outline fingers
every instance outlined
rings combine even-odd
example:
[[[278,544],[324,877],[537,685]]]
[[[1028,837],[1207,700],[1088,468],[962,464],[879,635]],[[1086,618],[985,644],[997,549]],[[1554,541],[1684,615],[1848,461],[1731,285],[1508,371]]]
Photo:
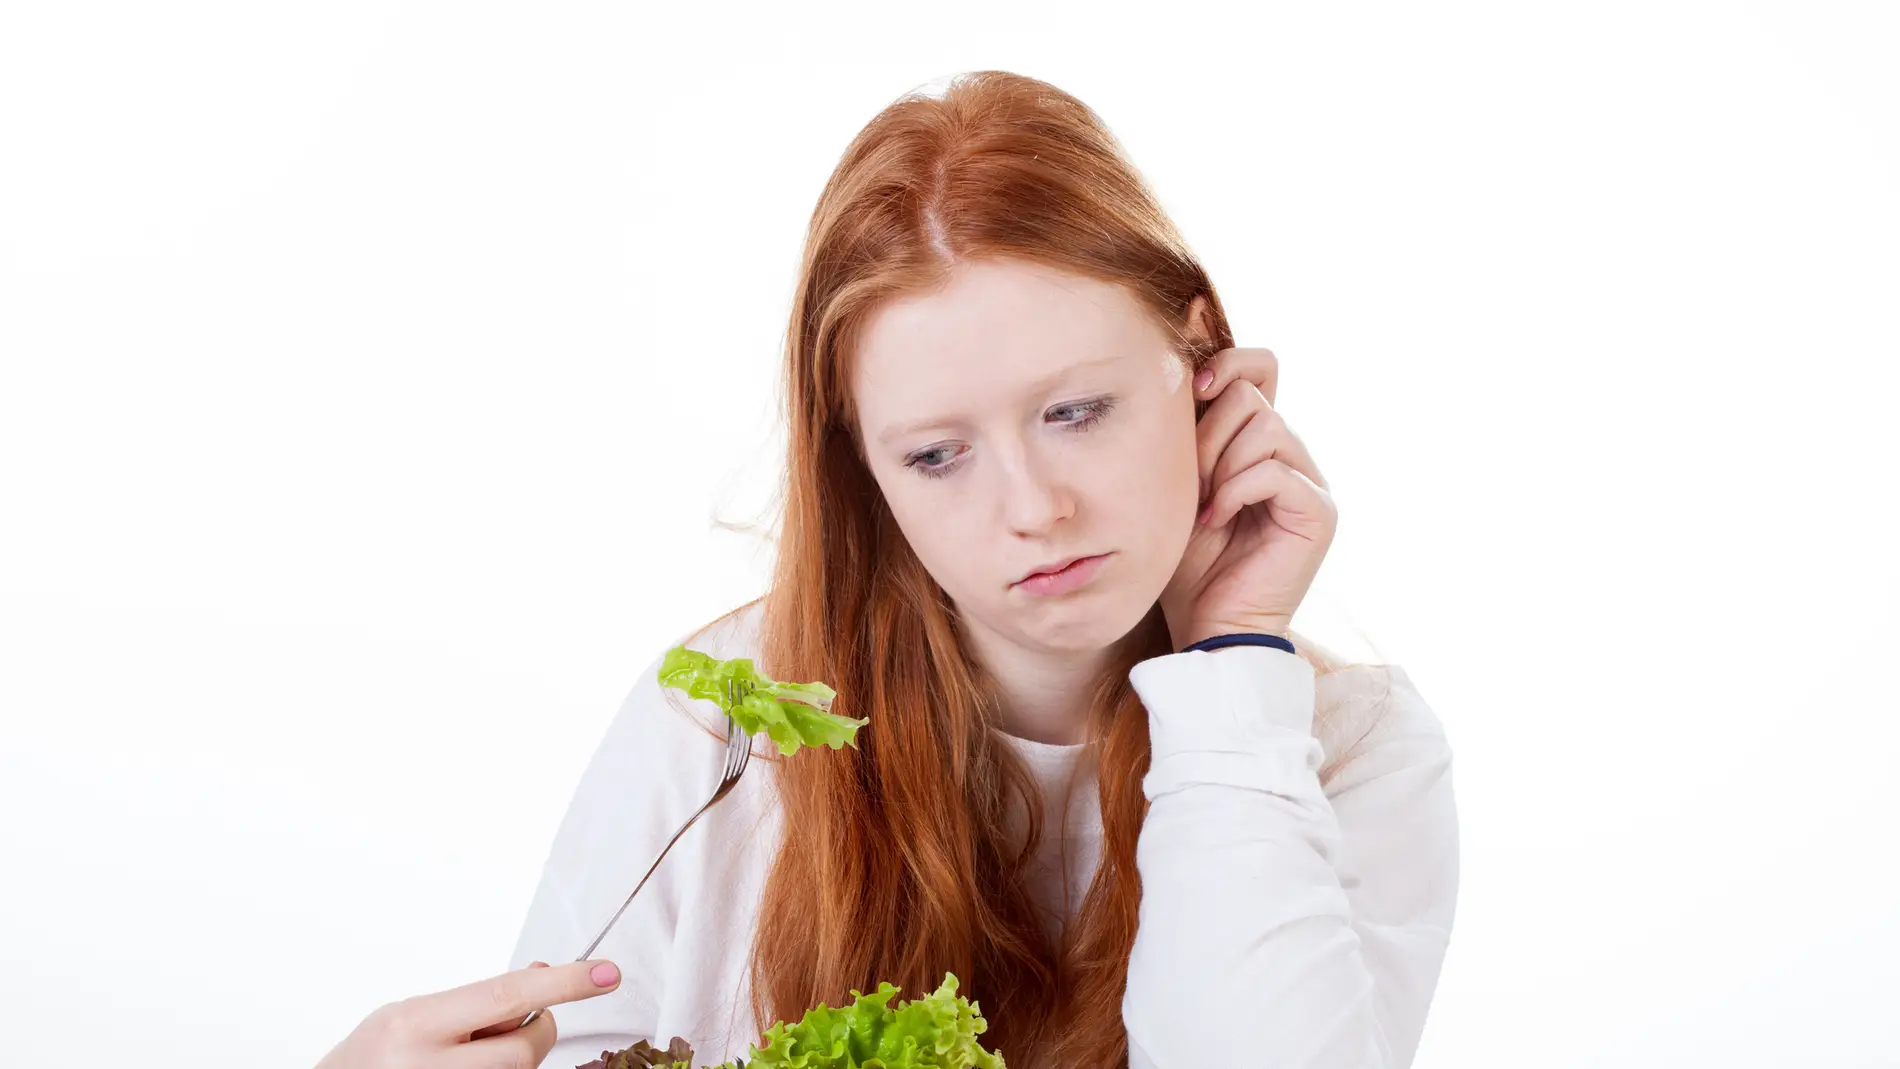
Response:
[[[525,1016],[529,1011],[599,995],[615,989],[620,981],[619,970],[610,961],[590,960],[549,967],[530,967],[414,1000],[422,1019],[422,1024],[433,1035],[447,1037],[471,1036],[475,1031]]]
[[[1210,489],[1219,486],[1241,471],[1263,460],[1276,459],[1286,463],[1321,487],[1327,486],[1304,442],[1293,431],[1278,411],[1261,402],[1226,445],[1214,466],[1209,483]]]
[[[505,1034],[473,1041],[452,1047],[437,1060],[428,1063],[441,1069],[537,1069],[546,1058],[558,1036],[552,1013],[544,1012],[526,1027],[513,1030]]]
[[[1297,534],[1331,538],[1327,533],[1333,524],[1335,506],[1324,490],[1282,461],[1269,459],[1241,471],[1217,488],[1201,515],[1203,523],[1214,528],[1229,523],[1244,507],[1267,501],[1275,523]]]
[[[1233,381],[1212,404],[1197,425],[1197,460],[1200,474],[1201,500],[1205,501],[1211,493],[1235,474],[1271,457],[1286,462],[1322,488],[1328,485],[1303,441],[1294,433],[1277,410],[1273,409],[1250,380]]]
[[[1266,404],[1252,384],[1243,384],[1242,388],[1229,389],[1214,399],[1196,425],[1197,459],[1201,500],[1205,500],[1213,488],[1213,474],[1221,456],[1229,444],[1255,413]]]
[[[478,1030],[471,1035],[470,1039],[478,1039],[490,1036],[503,1034],[519,1027],[522,1018],[517,1017],[508,1019]],[[541,961],[534,961],[527,968],[549,968],[548,963]]]
[[[1230,348],[1216,353],[1202,371],[1212,374],[1204,388],[1200,384],[1203,376],[1196,375],[1196,397],[1202,399],[1218,398],[1231,382],[1241,379],[1252,382],[1269,404],[1274,403],[1277,395],[1278,359],[1270,350],[1263,348]]]

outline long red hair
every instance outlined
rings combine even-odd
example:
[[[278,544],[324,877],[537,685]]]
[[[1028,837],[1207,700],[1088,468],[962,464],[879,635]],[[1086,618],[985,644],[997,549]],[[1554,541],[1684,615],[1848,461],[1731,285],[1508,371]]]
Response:
[[[1191,369],[1234,341],[1211,282],[1103,122],[1079,100],[1044,82],[1004,72],[977,72],[954,79],[940,95],[910,94],[883,110],[849,143],[811,217],[787,338],[785,376],[789,444],[776,563],[765,605],[760,664],[776,678],[826,681],[838,690],[835,712],[870,719],[855,749],[817,749],[773,764],[785,811],[785,837],[766,884],[752,962],[753,1009],[761,1026],[889,981],[918,996],[954,971],[992,1026],[984,1041],[1018,1068],[1117,1067],[1127,1059],[1120,1009],[1140,897],[1135,848],[1147,806],[1140,787],[1150,759],[1147,718],[1126,677],[1136,660],[1171,652],[1158,608],[1120,642],[1093,694],[1089,740],[1098,764],[1104,838],[1100,868],[1059,946],[1037,921],[1020,872],[1040,830],[1028,772],[995,736],[995,693],[962,642],[947,598],[910,549],[858,452],[849,371],[854,341],[870,313],[891,296],[935,287],[954,263],[986,257],[1021,257],[1125,286],[1177,339]],[[1206,342],[1194,343],[1183,321],[1195,296],[1207,298]],[[1028,842],[1008,840],[1004,813],[1016,804],[1031,817]],[[1335,666],[1296,635],[1296,646],[1323,671]]]

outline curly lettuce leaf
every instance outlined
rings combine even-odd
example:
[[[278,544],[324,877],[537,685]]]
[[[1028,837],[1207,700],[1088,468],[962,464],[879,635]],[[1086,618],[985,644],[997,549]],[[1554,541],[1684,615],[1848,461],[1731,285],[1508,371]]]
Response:
[[[843,1009],[814,1008],[797,1025],[777,1024],[765,1034],[765,1047],[755,1047],[748,1069],[1006,1069],[1002,1054],[984,1050],[976,1039],[988,1028],[977,1006],[956,994],[958,980],[948,973],[944,981],[930,996],[889,1007],[899,989],[885,982],[870,996],[853,991],[854,1004]]]
[[[803,746],[827,745],[835,749],[856,745],[855,734],[868,720],[840,716],[829,711],[837,692],[821,682],[793,683],[774,681],[757,670],[749,657],[720,660],[680,645],[668,651],[657,674],[663,686],[684,691],[689,697],[713,701],[749,734],[765,733],[785,756],[793,754]],[[746,685],[745,697],[735,706],[729,700],[729,684],[736,682]]]
[[[853,991],[853,1005],[835,1010],[822,1004],[806,1013],[799,1025],[776,1024],[764,1035],[765,1047],[753,1047],[751,1060],[735,1060],[710,1069],[1006,1069],[1002,1054],[982,1049],[976,1038],[988,1029],[976,1005],[955,994],[959,983],[953,973],[931,995],[890,1007],[899,989],[885,982],[870,996]],[[603,1052],[601,1059],[576,1069],[660,1069],[693,1069],[693,1052],[683,1039],[675,1038],[664,1052],[643,1041],[622,1052]]]

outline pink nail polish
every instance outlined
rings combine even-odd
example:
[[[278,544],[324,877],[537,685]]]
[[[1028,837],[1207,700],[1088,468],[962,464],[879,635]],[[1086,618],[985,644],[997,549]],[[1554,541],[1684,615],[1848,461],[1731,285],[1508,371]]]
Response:
[[[1196,374],[1194,381],[1195,386],[1197,390],[1205,390],[1212,384],[1214,376],[1211,370],[1203,369]]]
[[[1213,510],[1211,503],[1202,509],[1197,518],[1197,523],[1203,525],[1207,524],[1211,517]]]
[[[610,987],[619,981],[620,973],[616,966],[610,962],[602,962],[592,967],[589,976],[598,987]]]

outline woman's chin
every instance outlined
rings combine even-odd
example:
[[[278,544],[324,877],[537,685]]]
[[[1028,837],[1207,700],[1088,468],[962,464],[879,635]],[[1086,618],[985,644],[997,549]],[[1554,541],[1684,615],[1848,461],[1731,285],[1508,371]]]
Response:
[[[1143,602],[1123,597],[1104,596],[1040,606],[1020,620],[1018,631],[1027,646],[1056,653],[1087,653],[1100,651],[1116,644],[1140,623],[1154,603],[1152,597]]]

